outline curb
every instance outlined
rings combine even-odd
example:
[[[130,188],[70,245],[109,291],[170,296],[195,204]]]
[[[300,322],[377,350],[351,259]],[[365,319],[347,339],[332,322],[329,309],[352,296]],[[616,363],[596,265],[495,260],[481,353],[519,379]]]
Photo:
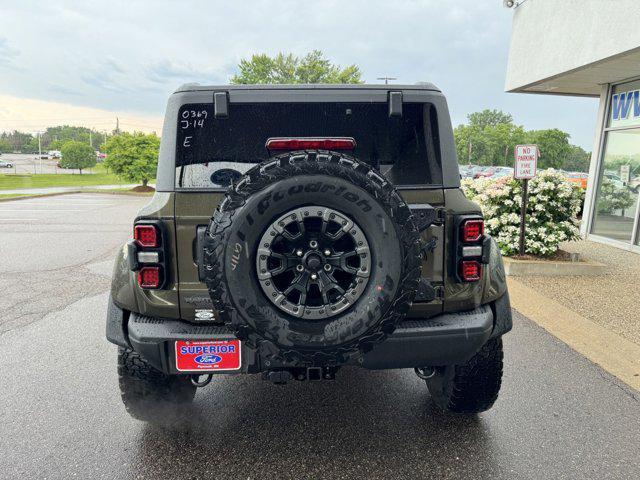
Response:
[[[576,351],[583,355],[588,359],[636,390],[640,391],[640,346],[583,317],[559,303],[542,295],[510,276],[507,280],[510,298],[512,307]]]
[[[143,193],[126,191],[95,190],[76,190],[78,191],[57,192],[53,193],[25,195],[19,196],[12,198],[0,198],[0,203],[5,202],[15,201],[46,197],[65,195],[84,193],[97,194],[122,195],[133,196],[152,196],[154,192]]]
[[[592,261],[569,262],[565,261],[561,262],[542,260],[538,261],[534,260],[518,260],[505,257],[504,262],[505,274],[511,276],[598,276],[604,274],[607,268],[605,264]]]

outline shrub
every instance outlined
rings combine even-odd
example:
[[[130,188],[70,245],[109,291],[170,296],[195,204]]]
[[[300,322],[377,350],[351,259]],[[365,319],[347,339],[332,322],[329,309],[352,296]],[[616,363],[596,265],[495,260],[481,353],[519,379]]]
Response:
[[[141,182],[145,187],[149,181],[155,177],[158,161],[160,139],[154,134],[145,134],[140,132],[130,133],[125,132],[109,138],[106,145],[107,157],[104,163],[106,167],[125,180],[135,182]]]
[[[575,184],[568,182],[564,176],[550,168],[538,174],[536,178],[530,180],[528,189],[529,195],[527,208],[525,249],[526,253],[543,256],[553,255],[558,250],[560,242],[578,239],[579,233],[577,217],[582,207],[584,192]],[[519,249],[520,214],[522,197],[522,182],[509,177],[494,180],[489,179],[479,180],[464,180],[462,186],[468,198],[479,204],[485,217],[486,232],[495,238],[503,254],[507,256],[517,254]]]
[[[76,141],[67,141],[61,148],[62,157],[60,163],[63,168],[70,169],[79,169],[81,175],[83,169],[90,168],[96,165],[96,155],[94,149],[89,145],[85,143]]]

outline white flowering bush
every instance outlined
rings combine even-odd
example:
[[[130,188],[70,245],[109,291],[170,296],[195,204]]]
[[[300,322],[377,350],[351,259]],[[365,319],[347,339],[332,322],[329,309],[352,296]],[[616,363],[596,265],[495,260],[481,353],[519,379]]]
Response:
[[[550,169],[539,173],[534,179],[529,181],[526,223],[525,253],[542,256],[550,256],[557,252],[560,242],[579,239],[579,222],[577,217],[581,210],[585,192],[577,185],[567,181],[563,175],[555,170]],[[504,177],[497,179],[463,180],[462,186],[467,197],[480,205],[484,214],[486,231],[495,238],[503,254],[508,256],[517,254],[519,249],[520,215],[522,196],[522,182],[509,177]]]

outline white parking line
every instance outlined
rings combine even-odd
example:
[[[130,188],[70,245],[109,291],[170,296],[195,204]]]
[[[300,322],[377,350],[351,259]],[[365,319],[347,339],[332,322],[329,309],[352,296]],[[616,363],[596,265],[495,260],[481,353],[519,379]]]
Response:
[[[8,209],[6,210],[0,209],[0,212],[18,213],[27,212],[48,213],[55,212],[80,212],[83,210],[63,209],[47,210],[25,209],[18,209],[12,210]]]
[[[0,222],[7,221],[37,221],[41,219],[31,218],[0,218]]]
[[[20,202],[15,204],[15,206],[25,205],[46,206],[71,206],[75,205],[82,206],[106,206],[115,205],[112,203],[99,203],[91,202],[93,203],[81,202],[59,202],[53,203],[20,201]]]

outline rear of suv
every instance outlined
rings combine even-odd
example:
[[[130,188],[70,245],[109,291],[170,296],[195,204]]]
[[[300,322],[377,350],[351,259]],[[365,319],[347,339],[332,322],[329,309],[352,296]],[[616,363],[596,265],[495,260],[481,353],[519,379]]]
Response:
[[[219,374],[257,374],[274,383],[331,379],[345,366],[373,369],[411,368],[425,381],[437,406],[454,413],[476,413],[492,407],[500,389],[503,357],[501,336],[511,329],[511,313],[502,262],[496,243],[485,233],[481,210],[461,192],[454,141],[445,97],[431,84],[412,86],[183,86],[169,98],[163,129],[155,196],[139,213],[132,228],[133,237],[117,254],[107,317],[107,339],[119,346],[118,367],[122,397],[128,411],[137,419],[153,421],[186,411],[197,389]]]

